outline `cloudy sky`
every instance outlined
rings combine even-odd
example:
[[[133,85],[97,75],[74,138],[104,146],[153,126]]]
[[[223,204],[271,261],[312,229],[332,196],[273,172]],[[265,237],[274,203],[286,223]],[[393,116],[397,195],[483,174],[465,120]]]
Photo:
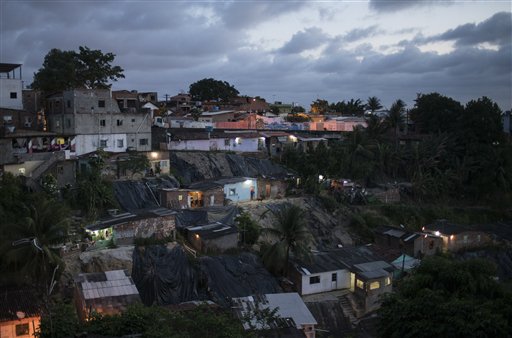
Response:
[[[188,90],[190,83],[209,77],[230,82],[244,95],[265,97],[268,101],[295,102],[307,107],[318,97],[331,102],[359,98],[364,101],[370,96],[378,96],[386,107],[399,97],[412,106],[417,93],[438,92],[464,102],[486,95],[494,100],[505,110],[512,108],[512,6],[509,0],[465,1],[436,0],[304,1],[277,0],[273,1],[176,1],[154,0],[141,1],[67,0],[44,1],[0,0],[0,62],[22,63],[25,84],[32,83],[32,75],[42,64],[45,54],[51,49],[76,50],[80,45],[116,54],[116,64],[124,68],[126,78],[116,82],[112,88],[159,92],[159,98]]]

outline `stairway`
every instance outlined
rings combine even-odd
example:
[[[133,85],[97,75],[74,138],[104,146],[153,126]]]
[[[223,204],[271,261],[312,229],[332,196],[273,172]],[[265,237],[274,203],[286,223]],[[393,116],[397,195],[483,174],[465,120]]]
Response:
[[[40,178],[49,170],[60,161],[65,160],[65,154],[62,150],[57,152],[52,152],[50,157],[46,160],[34,170],[32,172],[30,177],[27,177],[26,184],[31,190],[36,191],[41,191]]]
[[[344,315],[349,319],[353,326],[356,321],[357,323],[357,318],[351,302],[348,298],[348,293],[344,295],[339,297],[339,302],[343,310]]]

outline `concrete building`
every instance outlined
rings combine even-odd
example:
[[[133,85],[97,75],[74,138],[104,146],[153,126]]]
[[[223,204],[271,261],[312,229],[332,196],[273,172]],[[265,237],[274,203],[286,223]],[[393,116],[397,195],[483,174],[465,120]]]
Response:
[[[25,289],[13,290],[8,290],[0,289],[0,337],[5,338],[26,337],[36,337],[36,333],[39,328],[41,316],[41,306],[34,291]]]
[[[151,151],[151,128],[152,120],[149,111],[143,112],[137,109],[137,95],[133,94],[134,98],[119,94],[118,98],[119,102],[113,97],[110,89],[74,89],[53,95],[47,98],[47,112],[49,123],[49,130],[59,135],[70,138],[70,150],[77,156],[95,151],[100,147],[108,152],[124,152],[128,149],[139,151]],[[121,101],[124,108],[118,108]]]
[[[22,65],[20,64],[0,63],[0,107],[4,108],[15,109],[19,110],[23,109],[22,93]]]
[[[347,247],[334,250],[313,253],[311,262],[296,261],[292,263],[290,278],[295,284],[299,294],[306,295],[345,289],[350,290],[361,313],[367,313],[380,307],[379,296],[392,290],[392,276],[394,269],[392,265],[382,260],[366,247]]]
[[[235,203],[240,202],[248,201],[257,199],[258,195],[258,190],[257,179],[253,178],[245,177],[233,177],[229,178],[221,179],[214,182],[223,185],[223,187],[225,198],[230,200]]]
[[[238,229],[234,226],[225,224],[218,222],[214,222],[209,224],[193,226],[185,228],[185,232],[187,236],[187,240],[189,241],[193,248],[203,253],[214,253],[223,252],[229,249],[233,249],[238,247]]]

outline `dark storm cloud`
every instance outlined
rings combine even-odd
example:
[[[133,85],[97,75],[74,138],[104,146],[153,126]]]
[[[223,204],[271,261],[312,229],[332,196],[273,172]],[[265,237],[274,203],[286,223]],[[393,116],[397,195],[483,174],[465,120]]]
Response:
[[[299,32],[295,33],[289,41],[282,47],[278,51],[284,54],[290,54],[299,53],[303,51],[315,48],[320,46],[329,39],[328,35],[323,32],[320,28],[315,27],[311,27]]]
[[[84,45],[117,55],[115,63],[124,68],[126,78],[113,84],[114,89],[130,89],[159,92],[160,98],[165,94],[173,95],[182,90],[187,91],[191,83],[207,77],[228,81],[244,95],[259,95],[270,100],[293,101],[307,106],[317,98],[326,98],[329,102],[376,95],[388,106],[399,97],[411,105],[418,92],[440,92],[463,102],[485,95],[495,99],[504,109],[509,109],[512,101],[510,92],[512,74],[510,56],[510,16],[499,13],[480,23],[461,25],[436,36],[421,36],[421,29],[397,26],[394,32],[388,27],[385,32],[378,24],[329,34],[316,21],[308,21],[309,28],[299,28],[279,47],[273,50],[248,42],[257,39],[254,27],[271,20],[276,21],[309,5],[305,2],[264,1],[234,2],[212,2],[130,1],[126,2],[68,1],[0,2],[2,12],[0,20],[0,59],[4,62],[22,62],[25,84],[32,82],[31,76],[42,64],[44,56],[51,48],[74,50]],[[446,54],[422,51],[418,48],[428,42],[455,41],[454,51]],[[379,48],[371,41],[385,33],[388,35],[417,34],[414,38]],[[338,18],[339,13],[315,4],[311,9],[312,13],[317,11],[323,20]],[[488,42],[499,46],[498,51],[475,48],[481,42]],[[404,2],[391,2],[395,9],[421,5],[416,1],[411,5]],[[385,5],[372,0],[372,5],[377,9]],[[314,56],[303,56],[303,51],[314,51]],[[260,40],[271,40],[273,36],[262,36]]]
[[[343,38],[344,38],[345,41],[350,42],[356,41],[362,39],[374,36],[379,33],[378,27],[375,25],[369,27],[360,29],[361,28],[354,29],[345,34]]]
[[[458,46],[465,46],[474,45],[485,42],[493,44],[504,45],[511,43],[512,29],[512,13],[501,12],[494,15],[488,19],[478,24],[470,23],[459,26],[454,29],[449,30],[444,33],[426,40],[429,41],[446,41],[451,40],[455,41]]]
[[[278,1],[274,2],[268,1],[236,1],[238,2],[233,1],[227,2],[222,6],[217,6],[213,7],[218,15],[228,28],[238,29],[251,28],[258,25],[263,22],[275,19],[288,13],[297,11],[305,6],[308,3],[304,1]]]
[[[424,6],[439,5],[445,5],[450,4],[454,0],[370,0],[369,4],[370,8],[376,11],[387,12],[395,11],[409,8],[414,7]]]

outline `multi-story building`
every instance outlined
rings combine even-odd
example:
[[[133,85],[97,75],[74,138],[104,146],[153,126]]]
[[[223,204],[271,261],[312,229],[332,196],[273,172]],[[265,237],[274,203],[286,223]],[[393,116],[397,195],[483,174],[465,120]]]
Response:
[[[47,110],[49,130],[68,139],[70,143],[70,150],[78,156],[95,151],[100,148],[108,152],[124,152],[128,150],[145,151],[151,151],[151,119],[150,112],[139,108],[137,93],[125,92],[117,92],[114,98],[110,89],[75,89],[52,95],[47,98]]]

